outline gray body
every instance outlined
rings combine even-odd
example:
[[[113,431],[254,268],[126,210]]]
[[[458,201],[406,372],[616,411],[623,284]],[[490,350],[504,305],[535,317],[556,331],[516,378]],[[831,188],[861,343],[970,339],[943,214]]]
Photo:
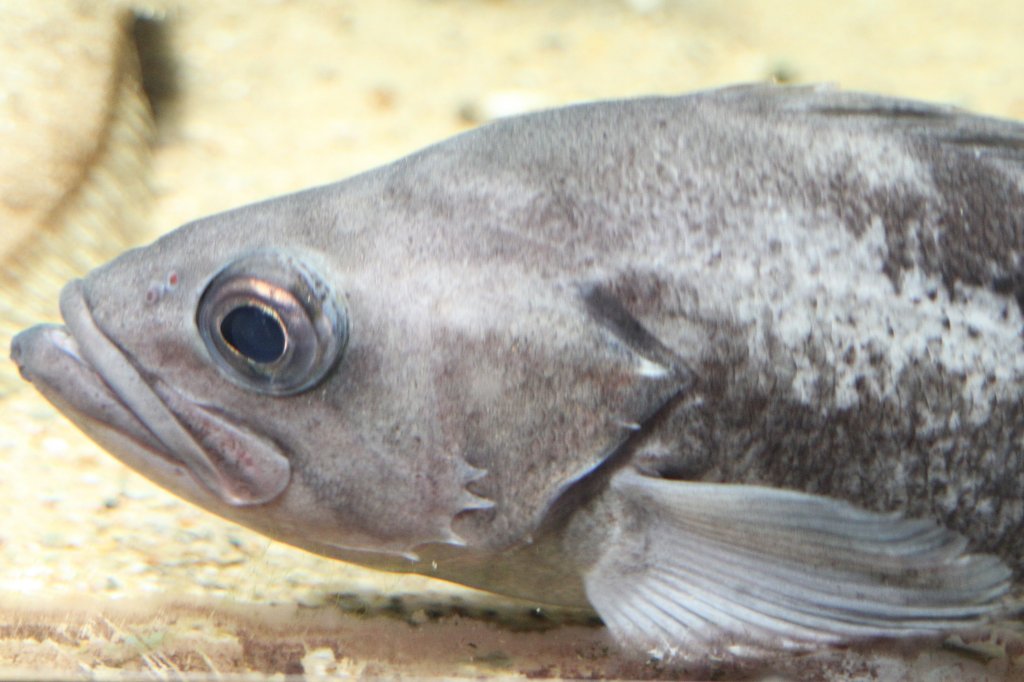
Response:
[[[1024,126],[928,105],[821,89],[750,87],[663,98],[584,105],[497,122],[353,179],[197,221],[68,285],[62,307],[69,327],[38,327],[16,339],[13,353],[26,377],[116,456],[187,499],[294,545],[385,569],[418,572],[537,601],[595,608],[622,641],[662,652],[732,651],[949,631],[1000,616],[1024,571]],[[313,273],[347,318],[348,342],[336,365],[310,389],[282,397],[227,381],[195,327],[202,295],[228,263],[250,254],[283,253]],[[246,445],[254,483],[232,488],[231,442]]]

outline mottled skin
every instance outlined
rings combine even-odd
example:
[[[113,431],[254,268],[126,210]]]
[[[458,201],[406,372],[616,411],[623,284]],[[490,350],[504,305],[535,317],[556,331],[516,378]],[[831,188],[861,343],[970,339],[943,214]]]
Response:
[[[167,459],[134,452],[47,383],[27,341],[14,350],[28,377],[119,457],[189,500],[292,544],[386,569],[420,572],[535,600],[587,606],[579,575],[601,550],[605,481],[624,465],[679,480],[765,484],[840,498],[863,508],[934,519],[968,537],[972,550],[998,555],[1021,577],[1024,572],[1024,376],[1021,329],[1024,290],[1024,127],[943,108],[830,90],[751,87],[698,94],[586,105],[500,121],[351,180],[200,220],[89,275],[82,289],[96,323],[153,385],[168,386],[196,404],[211,406],[278,445],[291,461],[291,483],[279,499],[253,507],[228,506]],[[224,382],[195,332],[195,305],[211,277],[236,256],[259,249],[283,249],[311,264],[347,302],[352,336],[339,367],[313,390],[289,397],[268,397]],[[144,294],[174,271],[180,283],[153,303]]]

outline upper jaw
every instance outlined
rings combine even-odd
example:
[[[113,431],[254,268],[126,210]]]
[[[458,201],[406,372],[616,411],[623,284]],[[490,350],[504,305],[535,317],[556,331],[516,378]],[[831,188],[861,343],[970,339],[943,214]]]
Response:
[[[60,307],[67,326],[39,325],[18,334],[12,342],[11,356],[24,378],[32,382],[40,392],[79,426],[126,463],[168,487],[181,488],[182,466],[205,490],[191,491],[193,499],[214,493],[220,501],[234,507],[267,503],[280,495],[290,482],[290,466],[286,457],[268,439],[240,425],[226,415],[190,400],[186,395],[159,381],[147,381],[128,357],[99,326],[93,316],[82,280],[73,280],[62,290]]]

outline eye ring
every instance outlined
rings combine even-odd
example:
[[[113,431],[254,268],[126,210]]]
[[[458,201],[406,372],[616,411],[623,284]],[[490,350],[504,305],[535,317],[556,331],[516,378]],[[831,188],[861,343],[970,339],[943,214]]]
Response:
[[[291,395],[310,389],[324,379],[341,357],[348,340],[348,319],[344,302],[307,266],[295,257],[275,253],[257,252],[234,261],[215,275],[202,294],[197,310],[196,324],[212,361],[227,378],[246,389],[277,396]]]

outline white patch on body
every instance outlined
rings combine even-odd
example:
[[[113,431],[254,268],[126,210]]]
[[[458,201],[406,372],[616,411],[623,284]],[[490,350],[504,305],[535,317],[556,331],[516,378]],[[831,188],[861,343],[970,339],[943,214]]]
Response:
[[[822,357],[834,373],[836,407],[849,407],[858,403],[858,378],[879,398],[896,398],[894,380],[911,362],[928,363],[967,378],[966,392],[972,406],[970,421],[981,424],[988,416],[990,399],[1016,396],[1024,370],[1020,331],[1024,325],[1017,303],[986,289],[958,284],[952,298],[940,279],[917,268],[903,272],[898,290],[882,270],[887,256],[884,225],[878,216],[859,237],[842,226],[824,223],[815,229],[816,216],[795,214],[784,210],[743,231],[742,238],[714,243],[700,235],[688,240],[690,259],[682,265],[683,275],[699,287],[701,308],[711,313],[728,314],[734,321],[751,328],[749,351],[753,357],[765,357],[769,333],[785,345],[794,367],[793,388],[798,400],[813,402]]]
[[[668,370],[664,365],[649,360],[645,358],[640,358],[639,362],[638,371],[639,375],[649,378],[662,378],[668,374]]]

